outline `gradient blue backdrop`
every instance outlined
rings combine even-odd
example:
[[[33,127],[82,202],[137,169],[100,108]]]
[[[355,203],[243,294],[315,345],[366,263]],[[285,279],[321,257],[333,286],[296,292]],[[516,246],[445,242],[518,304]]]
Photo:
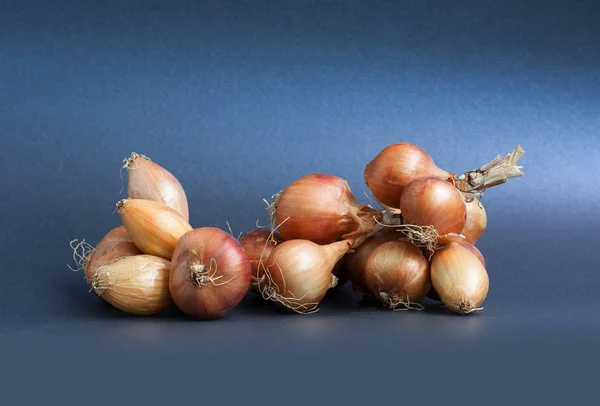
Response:
[[[204,382],[208,389],[197,389],[205,401],[219,394],[233,400],[301,402],[311,389],[324,391],[316,400],[340,400],[340,392],[364,403],[383,400],[400,385],[423,385],[429,401],[451,386],[482,391],[485,402],[509,400],[519,388],[539,398],[538,390],[555,400],[591,379],[585,369],[599,360],[594,348],[600,338],[598,175],[600,112],[600,5],[594,1],[122,1],[3,1],[0,5],[0,272],[0,334],[3,371],[22,384],[35,380],[50,394],[58,388],[86,393],[87,374],[116,377],[109,392],[120,393],[132,380],[146,386],[145,374],[166,380],[183,396],[194,396],[193,386]],[[69,271],[71,238],[85,238],[93,244],[120,222],[113,206],[122,197],[119,173],[122,159],[136,150],[171,170],[182,182],[189,197],[192,225],[225,227],[228,220],[236,234],[267,218],[263,200],[309,172],[331,173],[346,178],[361,201],[365,202],[362,169],[384,146],[399,141],[411,141],[426,149],[442,169],[465,172],[522,143],[526,153],[522,161],[526,175],[485,194],[490,226],[479,244],[487,260],[491,286],[483,314],[455,318],[438,309],[423,313],[395,313],[358,308],[348,286],[330,295],[319,313],[308,317],[281,314],[251,295],[224,320],[207,323],[189,321],[176,313],[145,319],[124,316],[91,295],[81,275]],[[16,397],[42,395],[10,385]],[[141,393],[160,401],[158,393]],[[278,395],[266,396],[265,385]]]

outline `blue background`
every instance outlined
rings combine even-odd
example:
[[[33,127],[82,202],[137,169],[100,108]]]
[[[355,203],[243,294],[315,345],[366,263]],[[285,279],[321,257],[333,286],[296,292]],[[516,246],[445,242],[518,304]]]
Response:
[[[600,359],[595,348],[600,338],[599,201],[598,174],[600,114],[600,3],[593,1],[168,1],[3,1],[0,5],[0,311],[1,371],[16,382],[4,396],[22,399],[63,392],[79,398],[107,401],[99,392],[168,401],[164,391],[148,391],[155,383],[188,399],[275,402],[342,401],[344,395],[361,402],[404,401],[408,395],[430,402],[447,401],[450,389],[469,400],[506,402],[514,396],[573,400],[593,377],[586,372]],[[440,310],[416,313],[394,313],[358,307],[348,286],[329,294],[319,313],[307,317],[281,313],[251,295],[223,320],[194,323],[175,312],[150,319],[124,316],[93,297],[81,275],[71,272],[70,240],[83,237],[94,244],[120,221],[113,205],[122,197],[119,168],[132,150],[149,156],[178,176],[189,198],[192,225],[225,227],[228,220],[236,234],[253,228],[256,220],[267,221],[264,201],[295,179],[313,171],[345,177],[360,200],[366,203],[362,169],[384,146],[405,140],[424,147],[442,169],[463,172],[523,144],[525,176],[487,192],[484,199],[489,218],[488,229],[478,245],[486,258],[492,286],[482,314],[455,318]],[[108,376],[112,378],[109,389],[95,383]],[[25,389],[34,380],[37,390]]]

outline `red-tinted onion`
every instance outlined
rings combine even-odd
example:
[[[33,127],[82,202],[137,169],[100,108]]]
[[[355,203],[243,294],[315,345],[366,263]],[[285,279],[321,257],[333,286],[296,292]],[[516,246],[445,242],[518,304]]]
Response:
[[[358,238],[372,231],[374,223],[373,217],[381,216],[377,211],[367,206],[359,204],[345,180],[336,176],[320,174],[309,174],[297,180],[284,189],[273,204],[273,217],[280,233],[284,240],[301,239],[309,240],[319,244],[327,244],[344,239]]]
[[[170,291],[176,306],[182,311],[192,317],[200,319],[212,319],[219,318],[239,303],[249,289],[251,277],[251,266],[247,255],[240,243],[229,234],[222,230],[210,227],[205,227],[192,230],[182,236],[177,245],[173,255],[170,282]]]

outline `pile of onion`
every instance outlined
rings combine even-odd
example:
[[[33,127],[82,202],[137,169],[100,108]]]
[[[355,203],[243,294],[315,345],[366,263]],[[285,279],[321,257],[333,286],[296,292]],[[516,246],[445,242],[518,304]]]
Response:
[[[311,173],[288,184],[268,206],[272,227],[251,230],[238,238],[215,227],[192,227],[186,194],[180,182],[172,173],[143,155],[134,153],[123,162],[127,172],[127,197],[117,202],[117,211],[122,224],[108,231],[95,248],[84,240],[71,242],[78,271],[82,269],[91,291],[115,308],[134,315],[158,314],[173,305],[189,317],[197,319],[219,319],[237,306],[249,290],[286,311],[304,314],[315,313],[331,289],[349,280],[360,304],[374,304],[392,310],[424,310],[428,298],[442,303],[450,312],[463,315],[480,311],[490,289],[485,257],[476,246],[487,228],[487,213],[481,199],[485,190],[523,175],[517,163],[524,152],[519,145],[504,157],[499,156],[477,169],[458,175],[438,167],[427,153],[417,145],[404,142],[385,147],[364,169],[364,180],[375,200],[373,205],[359,203],[345,179],[333,175]]]

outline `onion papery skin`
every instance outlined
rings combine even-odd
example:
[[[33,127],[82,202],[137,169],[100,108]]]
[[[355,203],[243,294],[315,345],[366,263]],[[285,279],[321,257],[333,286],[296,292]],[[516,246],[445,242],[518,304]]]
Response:
[[[461,193],[449,182],[439,179],[438,178],[419,178],[409,183],[403,192],[400,204],[401,212],[406,223],[419,226],[433,226],[440,235],[452,233],[460,234],[466,222],[466,206]]]
[[[390,145],[384,149],[370,162],[365,167],[364,176],[365,182],[377,200],[387,206],[397,208],[401,208],[399,206],[404,188],[415,179],[423,177],[436,177],[442,179],[448,179],[450,174],[436,166],[432,158],[421,148],[411,143],[402,142]]]
[[[238,305],[250,287],[251,279],[251,267],[249,259],[241,244],[228,233],[220,229],[211,227],[204,227],[192,230],[182,236],[178,243],[173,255],[170,282],[170,291],[176,306],[183,312],[193,318],[207,320],[221,318],[229,311]]]
[[[413,308],[423,308],[418,304],[430,290],[430,269],[429,264],[420,249],[409,243],[398,241],[391,241],[378,246],[369,256],[366,264],[365,279],[369,291],[391,309],[403,310]]]
[[[284,240],[304,239],[323,245],[346,239],[357,238],[373,231],[375,221],[374,217],[382,216],[378,211],[358,203],[346,180],[332,175],[322,174],[309,174],[293,182],[280,193],[274,204],[274,220],[278,231]]]
[[[468,314],[479,310],[487,295],[489,287],[489,277],[485,268],[477,256],[463,246],[457,243],[451,243],[434,253],[431,264],[431,278],[433,286],[444,304],[450,311],[459,314]]]
[[[141,252],[132,241],[124,226],[119,226],[108,232],[101,240],[87,259],[84,266],[85,275],[89,285],[92,287],[92,279],[98,269],[102,266],[118,258],[141,254]]]
[[[186,222],[189,222],[189,210],[187,196],[182,186],[176,177],[166,169],[142,155],[136,153],[132,153],[125,166],[128,171],[128,197],[134,199],[144,199],[153,201],[164,204],[178,212]]]
[[[349,241],[341,241],[325,245],[320,245],[308,240],[288,240],[277,246],[271,254],[266,267],[259,269],[259,280],[257,287],[265,299],[274,301],[284,309],[301,313],[310,313],[315,311],[329,289],[337,285],[337,279],[332,273],[336,264],[345,254],[349,249],[350,245]]]

